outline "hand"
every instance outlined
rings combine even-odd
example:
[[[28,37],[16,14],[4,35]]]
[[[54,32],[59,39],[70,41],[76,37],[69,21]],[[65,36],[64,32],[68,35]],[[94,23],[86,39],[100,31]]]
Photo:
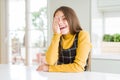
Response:
[[[45,59],[45,52],[44,54],[38,53],[37,52],[37,56],[36,54],[38,64],[47,64],[46,60]]]
[[[59,23],[58,17],[54,17],[53,24],[52,23],[53,32],[56,33],[60,34],[60,32],[61,34],[59,25],[58,21]]]
[[[35,70],[40,71],[48,72],[49,68],[50,67],[46,64],[43,64],[41,65]]]

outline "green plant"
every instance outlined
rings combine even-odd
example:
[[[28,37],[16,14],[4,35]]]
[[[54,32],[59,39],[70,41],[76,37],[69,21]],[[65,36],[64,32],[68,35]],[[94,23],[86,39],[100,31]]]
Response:
[[[42,31],[43,37],[42,35],[43,39],[43,47],[47,46],[46,45],[45,35],[45,31],[47,28],[47,7],[43,7],[41,8],[37,11],[35,11],[31,13],[32,17],[32,23],[34,27],[36,30],[40,30],[41,33]],[[39,41],[34,45],[38,46],[41,42]],[[41,36],[40,35],[40,37],[41,37]]]
[[[47,25],[46,26],[47,13],[47,8],[45,7],[43,7],[39,9],[39,11],[32,12],[32,24],[38,29],[42,31],[43,31],[43,30]]]
[[[103,41],[108,42],[112,42],[113,40],[113,36],[109,34],[105,34],[103,37]]]
[[[118,33],[116,33],[112,35],[108,34],[104,34],[103,39],[103,41],[108,42],[120,42],[120,34]]]
[[[120,34],[117,33],[113,35],[113,41],[116,42],[120,42]]]

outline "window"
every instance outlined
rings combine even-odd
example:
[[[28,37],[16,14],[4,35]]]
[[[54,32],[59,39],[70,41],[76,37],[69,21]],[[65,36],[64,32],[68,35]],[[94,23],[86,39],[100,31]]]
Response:
[[[106,34],[112,34],[110,35],[117,33],[119,33],[120,35],[120,26],[119,28],[120,24],[120,14],[119,5],[116,5],[118,3],[116,0],[115,3],[110,3],[112,4],[107,3],[106,4],[106,0],[92,0],[91,11],[92,9],[91,13],[92,11],[91,23],[92,27],[91,25],[92,40],[93,48],[92,50],[94,55],[99,55],[100,53],[100,55],[104,53],[102,50],[103,49],[102,45],[103,46],[102,42],[103,40],[103,35]],[[102,2],[102,3],[99,4],[99,1]],[[110,1],[108,0],[107,0],[108,2]],[[110,5],[113,4],[114,4],[114,5]],[[108,6],[103,6],[106,5]],[[102,4],[103,2],[104,4]],[[108,53],[110,53],[109,51]]]
[[[104,21],[105,31],[104,29],[105,32],[103,33],[108,34],[112,34],[119,33],[120,31],[119,32],[120,28],[119,25],[120,27],[120,12],[118,11],[119,12],[116,11],[114,12],[105,12],[104,15]]]
[[[47,45],[47,29],[48,31],[47,24],[47,0],[8,0],[8,16],[7,14],[8,23],[7,28],[8,26],[8,31],[6,31],[8,35],[9,40],[8,41],[8,47],[9,63],[12,64],[32,65],[36,64],[37,59],[36,55],[38,54],[36,53],[44,53],[46,49]]]

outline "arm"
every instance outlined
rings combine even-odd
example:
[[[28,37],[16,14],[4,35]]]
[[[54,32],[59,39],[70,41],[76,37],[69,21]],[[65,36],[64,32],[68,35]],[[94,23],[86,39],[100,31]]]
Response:
[[[56,17],[54,17],[52,25],[52,27],[54,34],[50,45],[46,53],[46,60],[48,64],[49,65],[53,65],[57,62],[58,56],[58,50],[60,38],[61,34],[59,33],[61,33],[60,30],[58,22],[58,18]]]
[[[56,65],[50,65],[49,67],[49,71],[52,72],[80,72],[84,71],[84,67],[86,63],[86,61],[88,57],[88,55],[90,51],[92,46],[91,46],[89,34],[86,32],[82,31],[79,33],[78,40],[78,47],[76,51],[77,51],[76,54],[76,56],[74,62],[71,64]]]
[[[49,65],[53,65],[57,62],[58,56],[58,49],[60,37],[60,34],[54,34],[53,38],[52,39],[51,43],[46,53],[46,60]]]
[[[52,24],[52,26],[54,34],[50,45],[46,53],[46,60],[47,64],[43,64],[39,66],[38,65],[37,71],[48,71],[48,67],[49,65],[53,65],[57,62],[58,56],[58,50],[59,42],[61,34],[58,22],[58,18],[56,17],[55,16]]]

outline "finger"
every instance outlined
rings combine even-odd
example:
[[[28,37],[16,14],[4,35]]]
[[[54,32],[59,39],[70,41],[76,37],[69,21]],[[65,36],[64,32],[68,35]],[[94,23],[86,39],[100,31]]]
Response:
[[[55,18],[53,22],[53,27],[57,27],[58,26],[58,22]]]
[[[40,66],[35,70],[40,71],[42,71],[42,67]]]
[[[54,19],[54,23],[57,23],[58,25],[58,19],[59,21],[58,17],[55,17]]]

